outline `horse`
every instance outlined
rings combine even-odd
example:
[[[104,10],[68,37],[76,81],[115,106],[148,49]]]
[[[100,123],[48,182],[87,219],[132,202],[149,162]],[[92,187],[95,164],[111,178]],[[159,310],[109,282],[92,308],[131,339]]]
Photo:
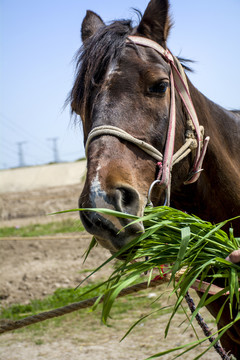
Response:
[[[72,112],[80,116],[83,128],[85,146],[87,147],[87,172],[85,184],[79,199],[79,208],[105,208],[135,215],[142,216],[146,205],[150,199],[154,207],[166,203],[173,207],[198,216],[214,223],[240,215],[240,157],[238,153],[240,146],[240,111],[228,111],[211,101],[196,89],[187,76],[186,70],[170,52],[167,47],[167,40],[172,23],[169,14],[169,0],[151,0],[136,27],[128,20],[115,21],[108,25],[94,12],[88,11],[82,23],[81,33],[83,45],[77,54],[76,75],[73,87],[69,96]],[[144,230],[140,222],[125,227],[131,220],[118,218],[84,210],[80,215],[83,224],[87,231],[95,236],[96,240],[104,247],[115,253]],[[240,359],[240,322],[238,321],[221,337],[221,342],[225,349]],[[211,314],[216,317],[225,300],[223,296],[207,306]],[[218,323],[219,329],[230,322],[230,315],[226,306]],[[188,99],[184,100],[180,92],[174,90],[176,78]],[[236,236],[240,236],[239,220],[233,223]],[[230,255],[231,260],[240,261],[239,253]],[[178,156],[178,149],[183,149],[180,156]],[[234,309],[234,317],[238,310]]]

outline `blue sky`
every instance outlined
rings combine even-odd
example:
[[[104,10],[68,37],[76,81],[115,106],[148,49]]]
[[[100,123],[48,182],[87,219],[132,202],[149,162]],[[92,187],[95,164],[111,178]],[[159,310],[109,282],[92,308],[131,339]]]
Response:
[[[0,168],[16,167],[19,163],[17,142],[23,142],[24,160],[26,165],[47,163],[53,160],[53,141],[48,139],[58,138],[57,143],[60,160],[71,161],[84,156],[81,129],[74,126],[71,120],[69,108],[61,109],[73,83],[74,69],[73,56],[81,44],[80,37],[81,23],[87,9],[95,11],[107,22],[115,19],[136,18],[131,8],[137,8],[143,12],[148,4],[148,0],[123,0],[119,2],[110,0],[40,0],[0,0],[0,143]],[[199,1],[187,0],[171,0],[171,12],[174,24],[168,43],[169,48],[173,53],[197,61],[193,66],[195,73],[189,76],[197,88],[212,100],[229,109],[240,108],[240,75],[239,70],[240,48],[239,42],[240,34],[240,0],[203,0]]]

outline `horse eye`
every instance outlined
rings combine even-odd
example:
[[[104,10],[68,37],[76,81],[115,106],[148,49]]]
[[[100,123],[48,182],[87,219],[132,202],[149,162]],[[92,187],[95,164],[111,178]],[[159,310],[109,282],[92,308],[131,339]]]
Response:
[[[169,85],[169,83],[167,82],[162,82],[164,81],[157,83],[152,86],[148,88],[149,93],[151,93],[164,94],[166,91]]]

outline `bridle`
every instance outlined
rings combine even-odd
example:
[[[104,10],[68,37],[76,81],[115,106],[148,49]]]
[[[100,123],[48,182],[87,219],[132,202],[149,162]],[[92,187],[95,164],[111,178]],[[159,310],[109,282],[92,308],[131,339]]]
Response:
[[[166,62],[170,64],[171,69],[170,76],[170,87],[171,91],[170,110],[169,122],[165,149],[163,154],[151,145],[134,137],[118,127],[108,125],[104,125],[93,128],[90,132],[86,141],[85,150],[87,155],[90,142],[97,136],[110,135],[118,137],[134,144],[157,160],[160,170],[157,178],[150,186],[148,194],[148,203],[151,203],[151,193],[154,186],[158,183],[166,192],[166,196],[165,205],[170,205],[171,175],[172,167],[177,163],[187,156],[190,152],[194,152],[195,157],[192,168],[187,179],[184,184],[191,184],[197,181],[202,170],[202,165],[210,138],[207,136],[203,141],[204,135],[204,128],[200,126],[194,106],[192,102],[185,74],[181,64],[176,57],[173,56],[168,49],[165,49],[160,45],[154,41],[143,37],[135,36],[128,36],[127,42],[133,43],[137,45],[152,48],[160,54]],[[187,130],[185,136],[185,142],[179,150],[174,155],[175,132],[176,124],[175,90],[177,91],[185,107],[187,114]]]

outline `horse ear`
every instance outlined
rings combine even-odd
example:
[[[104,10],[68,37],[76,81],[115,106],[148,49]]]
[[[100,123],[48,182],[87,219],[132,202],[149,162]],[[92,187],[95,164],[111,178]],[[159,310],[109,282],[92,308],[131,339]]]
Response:
[[[171,25],[169,14],[169,0],[151,0],[147,7],[140,23],[137,30],[137,33],[157,42],[161,45],[166,48],[166,42],[169,32]]]
[[[88,10],[84,19],[82,23],[81,32],[82,41],[85,42],[90,36],[94,35],[97,30],[101,27],[105,25],[101,18],[95,13],[89,10]]]

